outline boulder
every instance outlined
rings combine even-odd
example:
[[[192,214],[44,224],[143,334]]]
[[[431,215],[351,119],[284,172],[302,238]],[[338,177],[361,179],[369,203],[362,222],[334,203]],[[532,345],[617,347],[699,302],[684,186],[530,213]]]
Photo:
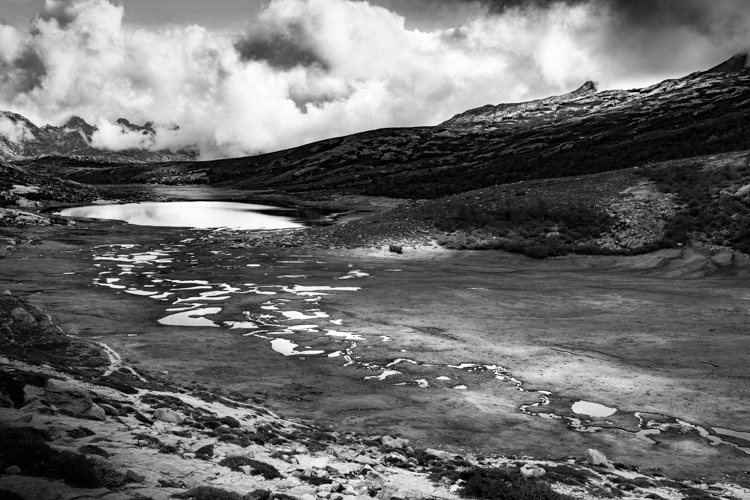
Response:
[[[15,321],[19,322],[23,324],[29,324],[36,323],[36,320],[32,314],[27,311],[23,308],[19,306],[15,308],[11,311],[11,315]]]
[[[381,444],[387,447],[398,449],[402,449],[408,445],[409,441],[406,439],[401,438],[397,438],[385,435],[381,439]]]
[[[181,424],[185,420],[184,416],[170,409],[160,408],[155,410],[153,416],[155,420],[159,420],[165,422],[175,424]]]
[[[74,417],[94,419],[103,421],[107,418],[104,410],[93,402],[89,392],[84,388],[75,384],[55,379],[48,379],[45,385],[43,399],[48,403],[52,405],[59,410]]]
[[[595,466],[600,466],[609,468],[613,468],[612,463],[607,459],[605,455],[597,450],[593,449],[588,449],[586,455],[586,459],[589,464]]]
[[[546,470],[538,465],[530,464],[526,464],[521,467],[520,471],[523,476],[527,478],[537,478],[542,477],[546,474]]]

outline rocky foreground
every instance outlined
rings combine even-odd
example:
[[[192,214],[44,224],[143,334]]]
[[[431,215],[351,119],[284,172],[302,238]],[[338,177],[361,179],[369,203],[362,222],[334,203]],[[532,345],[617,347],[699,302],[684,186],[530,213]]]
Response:
[[[543,462],[529,457],[457,455],[448,450],[415,449],[400,437],[355,435],[276,415],[239,394],[215,394],[195,386],[189,389],[172,383],[167,373],[146,373],[129,366],[105,344],[66,333],[40,308],[5,291],[0,299],[0,499],[105,499],[109,500],[187,498],[198,499],[381,499],[526,498],[551,499],[584,498],[640,498],[667,499],[750,498],[750,491],[733,484],[706,484],[697,480],[678,481],[656,474],[643,474],[633,465],[613,464],[595,450],[581,450],[581,456]]]

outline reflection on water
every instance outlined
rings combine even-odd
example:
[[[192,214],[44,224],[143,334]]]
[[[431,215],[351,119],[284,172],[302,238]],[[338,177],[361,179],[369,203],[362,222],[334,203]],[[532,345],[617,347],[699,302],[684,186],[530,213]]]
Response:
[[[156,202],[113,205],[100,205],[68,208],[61,211],[59,215],[114,220],[122,220],[135,225],[182,227],[190,227],[206,229],[215,228],[256,229],[278,229],[299,228],[305,225],[299,221],[300,215],[304,218],[306,214],[301,214],[297,211],[264,205],[233,202],[203,201],[192,201],[190,202]]]

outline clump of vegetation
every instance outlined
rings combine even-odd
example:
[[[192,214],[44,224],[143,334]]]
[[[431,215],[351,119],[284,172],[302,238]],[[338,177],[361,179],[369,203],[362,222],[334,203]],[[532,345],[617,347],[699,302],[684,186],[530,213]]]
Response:
[[[463,497],[472,498],[500,500],[572,500],[572,497],[555,492],[546,481],[536,479],[526,478],[520,473],[519,469],[514,467],[502,468],[491,468],[473,467],[465,469],[434,474],[432,479],[438,479],[442,477],[446,477],[453,481],[460,479],[463,481],[461,490],[459,492]]]
[[[268,480],[281,477],[280,472],[273,466],[269,464],[242,456],[229,456],[220,461],[219,465],[227,467],[236,472],[241,472],[243,466],[250,466],[253,475],[261,475]]]
[[[750,253],[750,192],[741,197],[735,195],[738,188],[750,184],[750,164],[742,164],[726,165],[719,168],[704,168],[698,163],[685,163],[658,168],[643,169],[642,174],[655,183],[659,190],[666,193],[674,193],[683,206],[666,225],[664,237],[677,243],[686,244],[693,240],[704,240],[708,243],[728,246],[739,251]]]
[[[2,426],[0,430],[0,470],[12,466],[18,466],[24,474],[62,480],[71,486],[85,488],[95,488],[103,486],[104,482],[95,470],[95,463],[83,455],[74,453],[56,451],[45,442],[45,434],[30,428],[13,428]]]
[[[571,485],[583,485],[587,483],[589,478],[593,477],[595,475],[588,470],[575,468],[568,465],[563,464],[552,467],[545,467],[546,471],[546,478],[553,481]]]
[[[565,255],[583,248],[585,254],[594,251],[591,246],[584,246],[581,242],[590,242],[598,237],[609,228],[610,220],[609,215],[581,204],[567,207],[551,207],[543,199],[532,203],[526,202],[513,204],[507,201],[504,207],[487,210],[475,204],[467,203],[459,206],[457,210],[445,219],[438,221],[435,225],[437,229],[446,233],[438,237],[438,242],[445,247],[456,249],[487,250],[491,249],[522,253],[532,258],[543,259],[548,257]]]
[[[237,493],[210,486],[199,486],[182,493],[177,493],[172,495],[172,498],[195,500],[245,500],[245,497]]]

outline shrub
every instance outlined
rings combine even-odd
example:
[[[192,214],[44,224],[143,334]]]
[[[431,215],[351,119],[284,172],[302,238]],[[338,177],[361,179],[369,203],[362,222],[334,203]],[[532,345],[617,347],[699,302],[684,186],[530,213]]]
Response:
[[[243,497],[237,493],[224,490],[219,488],[208,486],[200,486],[191,489],[186,492],[173,494],[172,497],[180,499],[201,500],[243,500]]]
[[[232,456],[224,458],[218,464],[227,467],[236,472],[242,471],[241,466],[250,466],[254,475],[261,475],[266,479],[272,479],[281,477],[280,472],[272,465],[242,456]]]
[[[555,492],[546,482],[524,478],[517,469],[487,468],[481,468],[477,467],[461,474],[465,482],[461,492],[462,496],[485,499],[502,500],[572,500],[572,497]]]

